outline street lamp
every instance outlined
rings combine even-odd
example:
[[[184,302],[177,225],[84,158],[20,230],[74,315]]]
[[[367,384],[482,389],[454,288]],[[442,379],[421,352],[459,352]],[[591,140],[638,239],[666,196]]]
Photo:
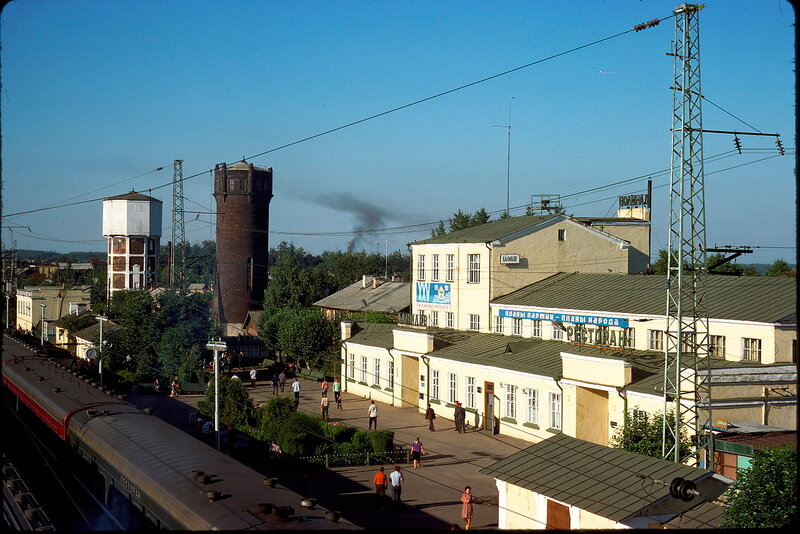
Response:
[[[41,345],[42,351],[44,350],[45,328],[45,309],[47,305],[44,303],[40,303],[41,309]]]
[[[214,417],[215,422],[216,444],[218,450],[220,450],[219,417],[219,353],[227,350],[227,346],[225,342],[219,340],[209,342],[206,346],[207,350],[212,350],[214,354],[214,382],[215,386],[214,399],[214,408],[215,412]]]
[[[6,331],[10,330],[9,329],[9,322],[10,318],[9,311],[9,302],[10,296],[7,294],[5,295],[6,299]]]

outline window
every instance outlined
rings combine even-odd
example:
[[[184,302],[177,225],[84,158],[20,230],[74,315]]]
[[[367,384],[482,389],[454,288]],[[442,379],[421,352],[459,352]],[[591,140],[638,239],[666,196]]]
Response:
[[[449,328],[454,328],[454,313],[452,312],[446,312],[446,326]]]
[[[709,338],[709,346],[708,350],[709,356],[719,358],[725,358],[726,349],[726,343],[725,336],[711,335]]]
[[[663,331],[657,330],[648,330],[648,350],[656,350],[660,351],[664,349],[663,340]]]
[[[550,403],[550,428],[555,429],[561,429],[562,420],[561,411],[561,393],[549,393]]]
[[[696,352],[697,340],[696,333],[692,332],[684,332],[682,338],[681,349],[682,353],[687,354],[693,354]]]
[[[454,281],[454,254],[446,254],[446,272],[445,276],[447,281],[451,282]]]
[[[437,311],[432,311],[430,312],[431,324],[433,326],[439,326],[439,312]]]
[[[761,340],[752,338],[743,338],[743,349],[742,354],[744,360],[760,362],[761,360]]]
[[[448,373],[448,402],[455,403],[457,400],[457,375],[453,373]]]
[[[558,327],[554,324],[553,323],[552,332],[552,339],[557,340],[563,340],[563,335],[564,331],[562,328]]]
[[[526,389],[526,422],[534,424],[538,424],[538,391],[535,389]]]
[[[635,332],[634,328],[624,328],[622,332],[622,341],[621,346],[628,348],[634,348],[635,342]]]
[[[431,281],[439,281],[439,254],[432,254],[432,268]]]
[[[228,190],[233,191],[231,190],[235,190],[236,180],[234,179],[229,179],[228,182]]]
[[[419,281],[425,280],[425,255],[419,255],[418,258],[418,267],[417,265],[418,273],[417,280],[421,280]]]
[[[523,320],[518,318],[514,318],[513,320],[512,318],[512,334],[515,335],[522,335],[522,330]]]
[[[480,316],[476,314],[469,314],[469,329],[472,330],[478,331],[480,328]]]
[[[565,237],[566,231],[565,229],[558,229],[557,237],[558,241],[565,241]]]
[[[498,333],[503,333],[503,317],[499,316],[495,316],[495,332]]]
[[[506,390],[505,417],[516,418],[516,398],[517,386],[506,384],[505,388]]]
[[[368,366],[367,360],[367,356],[361,356],[361,379],[360,377],[361,382],[367,382]]]
[[[466,407],[473,408],[475,407],[475,377],[466,377],[465,398],[465,403]]]
[[[374,365],[373,384],[376,385],[380,386],[380,365],[381,361],[380,358],[375,358],[374,361]]]
[[[468,254],[468,283],[480,283],[480,254]]]
[[[541,338],[542,336],[542,321],[540,320],[533,320],[531,321],[532,327],[531,337],[537,338]]]
[[[348,374],[349,378],[354,379],[355,379],[355,354],[351,353],[350,352],[349,357]]]
[[[431,398],[439,399],[439,370],[431,370]]]
[[[387,377],[388,387],[393,389],[394,385],[394,362],[390,361],[388,362]]]

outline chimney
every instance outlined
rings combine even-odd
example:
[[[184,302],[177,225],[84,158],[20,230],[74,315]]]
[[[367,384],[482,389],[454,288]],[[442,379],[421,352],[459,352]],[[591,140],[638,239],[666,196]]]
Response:
[[[367,275],[362,275],[362,289],[365,289],[367,286]]]
[[[348,339],[352,336],[352,332],[353,322],[347,322],[343,321],[341,324],[341,339],[344,340]]]
[[[373,288],[378,288],[380,284],[381,286],[381,281],[380,277],[375,276],[372,281],[373,283]]]

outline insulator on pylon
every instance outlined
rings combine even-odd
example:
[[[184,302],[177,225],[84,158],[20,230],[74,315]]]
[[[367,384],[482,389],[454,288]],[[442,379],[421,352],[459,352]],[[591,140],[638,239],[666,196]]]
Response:
[[[741,142],[737,135],[734,135],[734,144],[737,151],[738,149],[738,153],[741,154],[742,153]]]
[[[783,146],[781,141],[779,137],[776,137],[776,144],[778,151],[780,155],[785,155],[784,147]]]

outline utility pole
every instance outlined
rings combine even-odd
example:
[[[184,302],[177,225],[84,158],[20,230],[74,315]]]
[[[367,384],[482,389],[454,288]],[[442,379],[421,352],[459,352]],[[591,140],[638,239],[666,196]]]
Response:
[[[674,65],[671,163],[666,316],[667,322],[664,361],[664,409],[662,449],[663,457],[681,463],[693,454],[698,464],[704,456],[706,469],[713,470],[713,438],[711,427],[710,359],[708,353],[708,313],[706,303],[706,233],[704,199],[704,179],[698,14],[704,5],[680,4],[675,11]],[[696,446],[689,456],[682,455],[680,449],[681,437],[689,433],[696,437]],[[674,424],[668,424],[667,414],[674,413]]]
[[[209,342],[206,346],[206,348],[213,351],[214,357],[213,363],[214,367],[214,382],[215,386],[214,391],[214,419],[216,439],[216,444],[217,450],[220,450],[220,446],[219,397],[219,352],[227,350],[227,346],[225,342],[218,340]]]
[[[509,114],[508,123],[505,125],[495,125],[495,127],[500,127],[507,128],[507,196],[507,202],[505,214],[510,216],[510,165],[511,143],[511,132],[512,128],[511,119],[511,110],[514,97],[512,96],[509,101]]]
[[[173,195],[171,247],[169,269],[169,284],[171,288],[183,291],[185,288],[185,265],[186,245],[184,211],[183,178],[182,166],[183,160],[175,159],[173,167]]]
[[[40,303],[41,309],[41,346],[42,352],[44,352],[45,332],[46,325],[45,324],[45,310],[47,306],[45,303]]]

